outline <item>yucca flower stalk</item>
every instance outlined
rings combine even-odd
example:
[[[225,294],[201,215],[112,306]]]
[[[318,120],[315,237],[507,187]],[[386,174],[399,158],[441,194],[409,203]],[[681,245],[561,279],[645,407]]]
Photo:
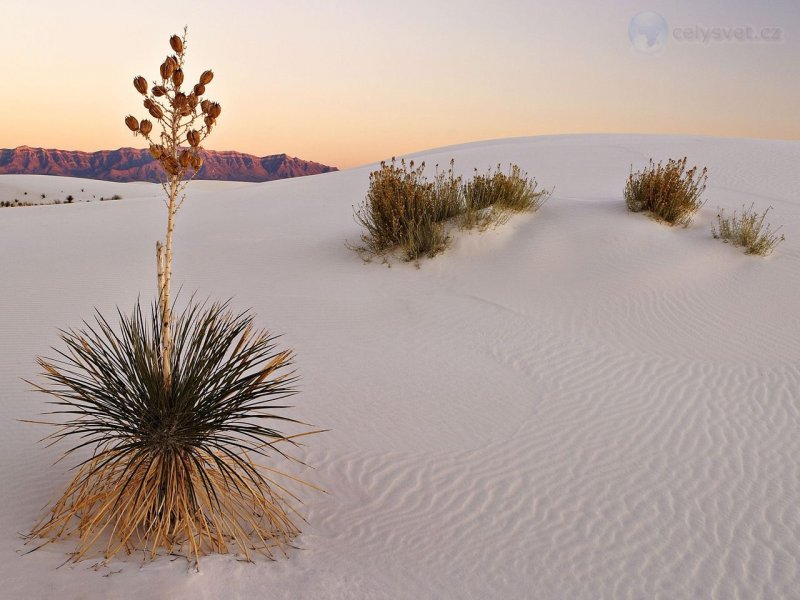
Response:
[[[188,94],[183,90],[187,40],[187,29],[182,36],[172,35],[169,41],[173,54],[166,57],[159,69],[160,78],[149,88],[145,78],[137,75],[133,81],[134,88],[144,96],[143,104],[160,128],[159,136],[153,135],[153,123],[147,119],[140,121],[130,115],[125,118],[126,126],[136,135],[142,135],[150,144],[150,154],[162,167],[164,178],[162,185],[165,191],[168,214],[165,242],[156,243],[157,274],[162,323],[161,337],[164,386],[170,386],[172,342],[169,324],[171,317],[170,293],[172,269],[174,219],[185,197],[183,193],[187,184],[202,169],[201,144],[210,133],[221,113],[221,106],[202,97],[213,78],[213,72],[206,69]]]

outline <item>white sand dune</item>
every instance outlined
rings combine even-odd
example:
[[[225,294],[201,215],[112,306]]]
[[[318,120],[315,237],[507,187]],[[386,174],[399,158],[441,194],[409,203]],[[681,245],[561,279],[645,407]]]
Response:
[[[41,205],[67,202],[70,195],[73,203],[109,200],[116,196],[122,199],[161,197],[163,192],[160,184],[143,182],[120,183],[80,178],[14,174],[15,175],[0,175],[0,202],[9,202],[13,203]],[[199,180],[190,182],[189,187],[192,191],[226,191],[254,185],[246,182],[238,182]]]
[[[599,135],[499,140],[422,152],[414,158],[445,165],[452,156],[465,174],[514,161],[556,192],[543,209],[481,234],[458,232],[448,253],[421,264],[363,264],[344,244],[360,237],[350,206],[362,202],[371,167],[232,189],[194,191],[178,216],[174,270],[185,290],[254,309],[262,323],[297,349],[302,386],[293,415],[333,430],[309,440],[304,458],[317,468],[303,475],[330,492],[305,494],[308,522],[290,559],[249,565],[227,556],[207,556],[198,575],[181,559],[144,564],[134,555],[93,571],[90,561],[59,568],[70,545],[53,544],[28,555],[20,537],[69,477],[55,449],[35,444],[43,428],[15,422],[43,412],[45,398],[28,392],[20,378],[35,374],[34,357],[57,343],[56,328],[79,325],[95,305],[105,314],[154,293],[154,242],[161,236],[165,210],[157,197],[0,211],[2,435],[0,439],[0,578],[6,598],[615,598],[798,598],[800,573],[800,143],[663,136]],[[631,166],[682,155],[710,169],[707,203],[688,229],[671,229],[627,211],[620,195]],[[788,239],[769,258],[755,258],[710,237],[717,206],[733,209],[752,202],[783,227]]]

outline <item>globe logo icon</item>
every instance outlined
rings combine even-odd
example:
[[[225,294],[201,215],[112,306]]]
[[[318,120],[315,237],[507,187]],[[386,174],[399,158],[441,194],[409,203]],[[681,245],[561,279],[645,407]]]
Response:
[[[643,12],[634,16],[629,23],[628,31],[629,39],[634,50],[643,54],[659,54],[664,51],[668,35],[668,26],[666,21],[660,14],[653,12]]]

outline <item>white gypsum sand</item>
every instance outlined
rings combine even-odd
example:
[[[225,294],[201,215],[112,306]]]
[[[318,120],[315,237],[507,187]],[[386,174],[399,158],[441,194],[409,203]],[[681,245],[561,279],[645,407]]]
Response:
[[[6,598],[544,598],[790,598],[800,589],[800,169],[800,143],[668,136],[586,135],[499,140],[421,152],[413,158],[446,166],[452,156],[465,175],[514,161],[555,194],[541,210],[484,233],[457,231],[447,253],[420,263],[365,264],[344,245],[360,238],[351,207],[362,202],[373,165],[332,174],[224,189],[196,187],[177,216],[174,273],[176,287],[255,310],[258,324],[285,334],[280,343],[297,349],[301,391],[287,414],[333,430],[308,439],[302,457],[317,469],[301,474],[330,494],[303,493],[307,523],[289,559],[248,565],[228,556],[206,556],[197,575],[183,559],[142,564],[135,554],[93,571],[91,561],[61,567],[71,544],[54,543],[28,555],[18,532],[26,532],[69,479],[68,462],[52,466],[62,447],[45,448],[36,441],[50,430],[14,420],[37,418],[48,406],[18,378],[36,374],[35,357],[58,345],[57,328],[79,326],[95,306],[113,320],[115,304],[128,313],[139,293],[146,302],[155,297],[153,246],[162,233],[165,208],[156,194],[126,195],[123,201],[0,211],[2,435],[0,439],[0,578]],[[626,209],[621,194],[631,166],[683,155],[710,170],[705,204],[688,229],[670,228]],[[751,257],[710,237],[717,206],[732,210],[753,202],[783,231],[788,239],[768,258]]]
[[[11,175],[0,175],[0,202],[24,205],[44,205],[70,202],[68,197],[72,196],[72,203],[104,201],[133,198],[162,198],[163,192],[160,184],[145,182],[113,182],[81,178],[34,175],[15,174]],[[191,181],[188,189],[207,191],[213,190],[224,191],[252,185],[253,183],[204,180]]]

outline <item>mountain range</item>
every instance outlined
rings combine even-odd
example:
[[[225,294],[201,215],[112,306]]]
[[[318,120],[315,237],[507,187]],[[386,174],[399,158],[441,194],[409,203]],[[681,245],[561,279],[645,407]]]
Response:
[[[146,149],[124,148],[91,152],[36,148],[21,146],[13,149],[0,149],[0,174],[34,174],[78,177],[120,182],[142,181],[161,182],[160,167]],[[339,170],[334,167],[281,154],[260,157],[233,151],[221,151],[201,150],[204,163],[196,179],[256,182],[261,182],[324,173]]]

